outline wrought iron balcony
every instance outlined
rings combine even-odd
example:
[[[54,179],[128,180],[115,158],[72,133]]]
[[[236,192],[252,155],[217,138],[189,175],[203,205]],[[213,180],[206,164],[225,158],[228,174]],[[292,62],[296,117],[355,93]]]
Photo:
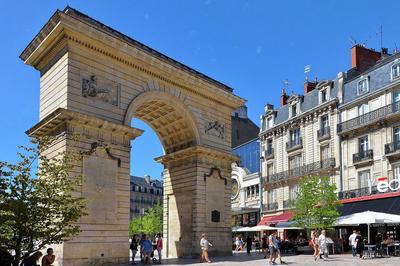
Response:
[[[291,140],[286,143],[286,149],[288,152],[291,151],[301,148],[302,148],[302,138],[300,137],[295,140]]]
[[[286,209],[294,208],[295,206],[295,201],[293,200],[287,200],[283,201],[283,208]]]
[[[339,192],[338,194],[338,198],[341,199],[347,199],[354,198],[371,195],[379,194],[382,193],[378,191],[376,186],[372,186],[374,187],[371,187],[371,192],[369,187],[367,187],[356,189],[344,191]]]
[[[317,136],[319,141],[325,140],[330,138],[330,128],[328,125],[327,127],[323,127],[319,130],[317,132]]]
[[[371,162],[373,159],[373,150],[371,149],[369,150],[361,151],[357,153],[353,154],[353,163],[354,165],[358,164],[362,164]]]
[[[269,159],[274,157],[274,149],[272,148],[270,148],[264,151],[264,157],[265,159]]]
[[[400,142],[393,142],[391,143],[385,144],[385,153],[386,155],[389,154],[393,153],[398,152],[400,151]]]
[[[273,203],[264,204],[264,210],[266,211],[270,211],[277,210],[278,208],[278,202],[271,202]]]
[[[330,169],[335,167],[335,158],[330,158],[325,160],[319,161],[309,164],[298,167],[285,171],[270,175],[266,177],[264,177],[264,182],[267,183],[272,183],[285,180],[294,177],[298,177],[303,176],[314,173],[321,172],[321,171]]]
[[[340,133],[357,128],[361,126],[364,126],[374,122],[376,122],[384,118],[388,118],[394,114],[399,114],[400,112],[400,101],[393,103],[377,109],[373,111],[367,113],[356,117],[352,119],[345,121],[337,125],[337,132]]]

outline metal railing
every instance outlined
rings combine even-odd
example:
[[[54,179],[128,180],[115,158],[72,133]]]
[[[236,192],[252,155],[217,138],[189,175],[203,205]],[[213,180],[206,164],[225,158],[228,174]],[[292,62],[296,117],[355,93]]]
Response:
[[[288,141],[286,144],[286,149],[289,150],[299,147],[303,146],[302,145],[302,137],[298,137],[297,139]]]
[[[353,164],[356,163],[361,162],[367,160],[372,160],[373,158],[373,150],[371,149],[369,150],[361,151],[357,153],[353,154]]]
[[[328,126],[326,127],[324,127],[317,131],[317,135],[318,139],[327,138],[331,137],[330,136],[330,127]]]
[[[268,211],[277,210],[278,208],[278,202],[271,202],[273,203],[264,204],[264,210]]]
[[[369,187],[365,187],[357,189],[342,191],[338,193],[338,198],[341,199],[347,199],[354,198],[371,195],[380,194],[382,193],[378,191],[376,186],[372,186],[374,187],[371,187],[371,192]]]
[[[337,125],[337,131],[338,133],[355,128],[359,126],[367,124],[371,122],[377,121],[391,114],[398,113],[399,113],[400,109],[400,101],[398,101],[375,110],[362,115],[358,116],[354,118],[343,122]]]
[[[284,201],[283,202],[283,208],[286,209],[295,207],[295,201],[293,200],[286,200]]]
[[[400,142],[394,142],[386,144],[385,145],[385,154],[389,154],[400,150]]]
[[[317,172],[324,169],[334,168],[335,166],[335,158],[330,158],[325,160],[319,161],[309,164],[298,167],[285,171],[276,173],[266,177],[264,177],[264,182],[269,183],[271,183],[281,181],[289,178],[298,176],[302,176],[316,172]]]

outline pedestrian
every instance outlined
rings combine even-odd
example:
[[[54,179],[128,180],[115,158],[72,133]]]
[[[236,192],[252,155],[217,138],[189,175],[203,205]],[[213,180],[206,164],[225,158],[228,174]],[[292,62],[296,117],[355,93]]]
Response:
[[[37,261],[43,256],[42,252],[38,251],[37,251],[23,260],[20,266],[38,266]]]
[[[235,251],[239,251],[240,245],[240,240],[239,236],[236,236],[235,241]]]
[[[246,245],[247,251],[247,255],[250,255],[250,253],[252,249],[253,239],[248,235],[246,239]]]
[[[143,234],[141,243],[142,261],[145,265],[146,264],[150,262],[150,258],[153,251],[153,249],[152,242],[148,239],[146,235],[144,235]]]
[[[326,231],[324,230],[322,230],[320,236],[318,238],[318,243],[320,254],[320,258],[324,258],[322,259],[326,260],[328,256],[327,240],[326,235]]]
[[[280,264],[285,264],[287,263],[283,261],[281,255],[281,250],[280,252],[281,246],[281,241],[280,237],[275,237],[275,245],[274,245],[276,248],[276,256],[275,254],[276,259],[279,259]]]
[[[136,264],[135,262],[135,258],[138,251],[138,244],[137,242],[136,235],[133,235],[132,240],[131,238],[130,249],[132,253],[132,264]]]
[[[267,233],[264,233],[262,239],[262,244],[261,244],[263,255],[264,253],[264,259],[266,259],[268,246],[268,238],[266,234]]]
[[[41,263],[42,266],[52,266],[55,260],[55,255],[53,254],[54,252],[52,248],[48,248],[47,251],[47,255],[43,256]]]
[[[352,252],[353,257],[356,257],[357,253],[356,249],[357,247],[356,236],[357,238],[357,231],[355,230],[352,231],[354,232],[350,235],[349,240],[349,245],[351,246]]]
[[[158,233],[156,239],[156,246],[158,254],[158,263],[161,264],[162,255],[163,241],[162,237],[160,233]]]
[[[270,255],[269,260],[269,264],[275,265],[276,264],[275,259],[276,261],[276,256],[277,248],[275,238],[277,233],[273,232],[269,235],[268,240],[269,251]]]
[[[314,256],[314,260],[317,260],[319,255],[318,240],[316,231],[312,231],[311,234],[311,236],[310,243],[314,251],[313,256]]]
[[[208,250],[210,246],[214,246],[207,240],[207,236],[204,232],[200,241],[200,245],[202,252],[202,254],[200,260],[201,264],[202,262],[206,262],[211,263],[211,262],[208,255]]]
[[[363,251],[364,247],[363,238],[360,231],[359,232],[358,230],[357,235],[355,239],[356,243],[356,252],[359,256],[360,260],[361,259],[365,258],[363,256]]]

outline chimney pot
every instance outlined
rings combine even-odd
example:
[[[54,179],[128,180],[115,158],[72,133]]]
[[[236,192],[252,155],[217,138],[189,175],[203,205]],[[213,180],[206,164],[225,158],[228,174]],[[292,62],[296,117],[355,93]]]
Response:
[[[282,89],[281,99],[280,100],[281,106],[283,106],[287,104],[287,100],[289,97],[286,93],[285,89]]]

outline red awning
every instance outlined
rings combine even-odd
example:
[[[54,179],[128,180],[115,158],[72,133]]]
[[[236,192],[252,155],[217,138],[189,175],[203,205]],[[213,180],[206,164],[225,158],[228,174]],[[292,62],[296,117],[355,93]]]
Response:
[[[258,224],[259,225],[271,225],[276,224],[282,222],[288,222],[289,220],[293,218],[294,214],[293,212],[284,212],[286,213],[278,214],[279,215],[266,216],[262,217],[262,218]]]

